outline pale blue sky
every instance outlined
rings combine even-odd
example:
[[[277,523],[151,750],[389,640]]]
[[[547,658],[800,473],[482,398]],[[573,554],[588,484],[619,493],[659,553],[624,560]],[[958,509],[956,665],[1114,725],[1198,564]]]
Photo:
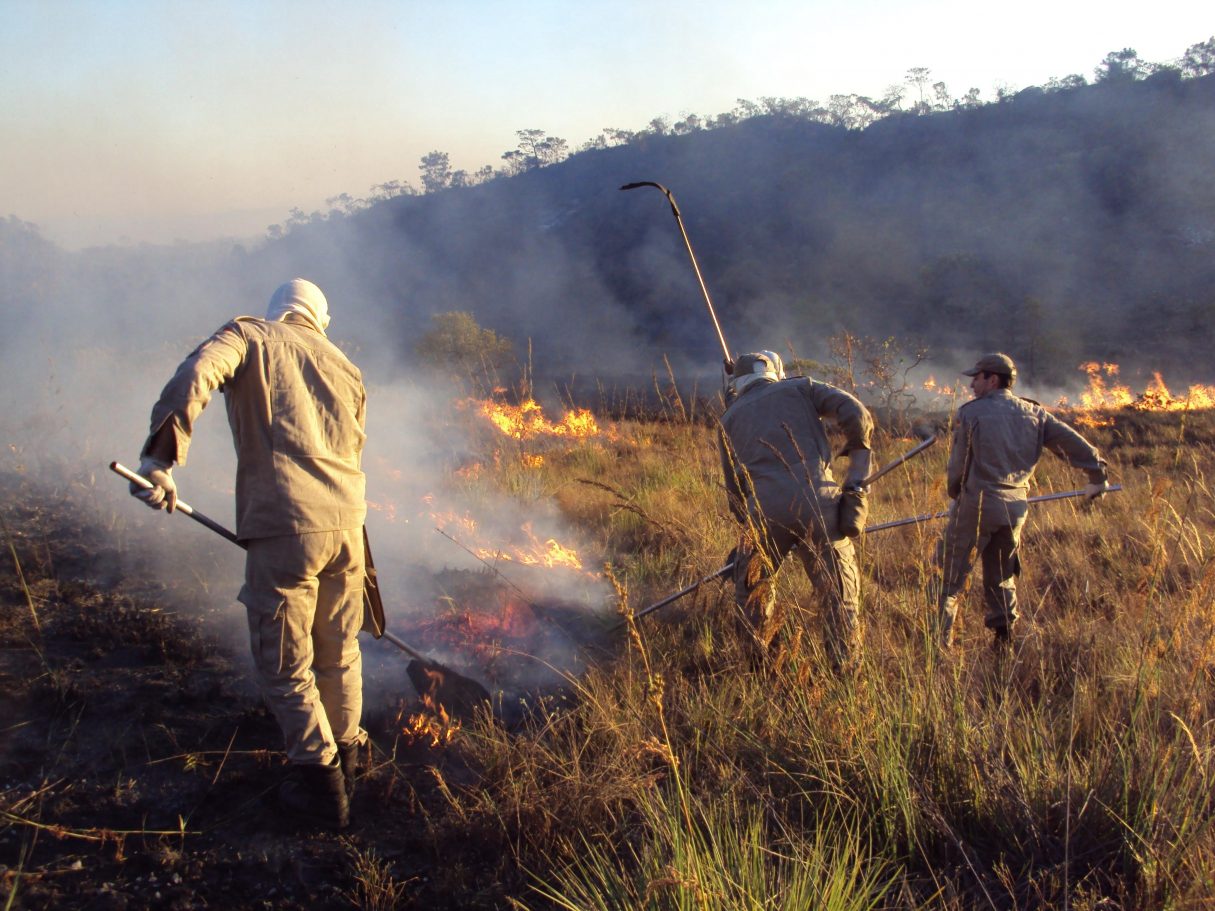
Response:
[[[121,240],[164,242],[224,235],[256,236],[297,206],[309,212],[343,191],[363,197],[373,184],[402,179],[418,184],[417,160],[431,150],[447,151],[458,168],[496,167],[522,128],[540,128],[577,146],[606,127],[640,129],[655,117],[727,112],[739,97],[803,96],[823,101],[836,92],[879,96],[913,67],[924,66],[957,97],[974,85],[990,100],[999,84],[1017,88],[1076,72],[1089,76],[1106,52],[1129,46],[1154,63],[1171,60],[1215,32],[1212,4],[1193,0],[1020,0],[1016,3],[787,0],[633,0],[381,2],[101,0],[0,0],[0,217],[11,213],[41,226],[45,235],[68,246]]]

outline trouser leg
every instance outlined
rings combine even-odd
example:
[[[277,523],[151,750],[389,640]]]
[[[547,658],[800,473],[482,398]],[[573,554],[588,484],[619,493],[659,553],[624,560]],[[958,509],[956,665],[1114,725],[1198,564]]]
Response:
[[[940,644],[947,648],[952,645],[959,602],[959,595],[972,569],[975,550],[980,537],[977,505],[961,499],[954,502],[946,527],[938,544],[935,561],[940,574],[934,594],[936,603],[936,633]]]
[[[319,575],[316,615],[312,633],[314,654],[313,670],[322,705],[338,746],[363,745],[368,735],[359,727],[362,711],[362,669],[361,652],[357,638],[363,620],[363,579],[364,575],[363,542],[361,530],[334,533],[341,537],[336,555]]]
[[[982,552],[983,586],[985,610],[985,625],[992,630],[1010,630],[1018,617],[1016,590],[1016,578],[1020,571],[1020,564],[1018,554],[1019,528],[1004,526],[993,531]]]
[[[841,537],[835,540],[815,539],[800,546],[798,551],[808,575],[815,589],[820,592],[824,602],[824,617],[823,638],[828,657],[835,671],[847,670],[859,660],[862,645],[859,612],[860,582],[854,547],[849,539]]]
[[[783,560],[795,543],[793,535],[782,527],[753,520],[744,528],[736,554],[734,575],[736,607],[743,633],[759,648],[766,651],[783,622],[784,612],[775,595],[776,577]]]
[[[245,583],[238,598],[247,608],[252,655],[259,687],[283,733],[288,757],[293,763],[328,765],[337,754],[336,741],[312,667],[314,660],[313,632],[320,584],[318,576],[340,548],[333,532],[258,539],[249,542]]]

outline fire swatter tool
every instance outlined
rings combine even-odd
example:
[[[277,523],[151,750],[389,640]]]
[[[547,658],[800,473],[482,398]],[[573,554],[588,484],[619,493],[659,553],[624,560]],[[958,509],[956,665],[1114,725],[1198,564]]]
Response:
[[[706,583],[730,574],[734,569],[734,561],[732,560],[724,566],[707,576],[647,607],[635,613],[632,618],[635,621],[668,605],[691,593]],[[619,630],[628,623],[623,621],[612,627],[612,631]]]
[[[365,527],[363,533],[365,550],[364,617],[362,629],[377,639],[383,638],[412,658],[408,669],[410,680],[421,695],[445,707],[453,714],[472,714],[477,703],[491,703],[491,695],[481,684],[450,669],[425,655],[403,640],[386,630],[384,609]],[[195,509],[179,497],[175,509],[240,547],[247,547],[232,531]],[[115,460],[109,466],[111,470],[128,481],[148,489],[154,486],[149,480]]]
[[[917,445],[871,474],[861,482],[863,486],[868,486],[895,468],[914,457],[934,444],[937,438],[934,434],[926,437]]]
[[[653,187],[664,193],[676,221],[689,256],[722,350],[725,364],[732,365],[733,359],[726,342],[706,285],[681,216],[680,211],[670,190],[658,183],[650,181],[642,181],[624,184],[618,189],[625,191],[646,187]]]
[[[946,510],[941,512],[919,515],[868,526],[863,530],[867,534],[893,528],[922,523],[948,517],[950,513]],[[1028,498],[1026,502],[1032,504],[1079,497],[1087,495],[1084,489],[1075,490],[1034,496]],[[1114,484],[1105,489],[1105,493],[1113,493],[1123,490],[1122,485]]]

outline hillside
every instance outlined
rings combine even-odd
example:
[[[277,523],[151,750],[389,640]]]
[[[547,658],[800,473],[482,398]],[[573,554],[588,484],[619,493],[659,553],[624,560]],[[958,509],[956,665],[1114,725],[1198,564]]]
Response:
[[[266,263],[288,256],[324,262],[326,250],[358,250],[365,281],[399,313],[465,308],[507,336],[535,338],[544,361],[602,371],[639,349],[712,359],[715,343],[676,227],[661,196],[616,191],[623,182],[657,180],[673,190],[732,346],[789,344],[812,357],[818,340],[836,330],[917,338],[934,350],[1007,347],[1042,380],[1061,380],[1083,359],[1097,357],[1154,366],[1182,360],[1215,313],[1215,192],[1206,178],[1215,162],[1215,79],[1167,78],[1048,93],[1031,88],[1000,104],[927,116],[897,115],[858,132],[788,117],[760,116],[729,127],[576,155],[563,163],[479,187],[381,203],[343,223],[304,226],[280,250],[266,249]]]
[[[1117,81],[1053,91],[1030,88],[994,104],[926,115],[896,114],[858,131],[789,116],[761,115],[707,131],[636,138],[631,144],[578,153],[560,163],[468,188],[397,198],[296,226],[283,237],[254,246],[210,245],[57,252],[21,223],[6,223],[0,239],[0,266],[8,286],[6,321],[27,326],[46,315],[60,331],[96,333],[140,322],[144,312],[190,336],[238,309],[254,310],[283,275],[308,274],[335,301],[335,330],[359,346],[386,376],[398,371],[431,313],[462,309],[523,347],[530,338],[543,371],[626,377],[668,353],[679,369],[714,370],[716,343],[671,212],[657,192],[619,193],[623,182],[655,179],[674,191],[732,348],[777,347],[818,358],[824,337],[839,330],[916,340],[940,356],[996,347],[1008,349],[1036,382],[1068,381],[1081,359],[1115,360],[1130,368],[1176,369],[1175,381],[1208,380],[1193,362],[1207,348],[1215,301],[1215,76],[1185,79],[1167,71],[1140,81]]]

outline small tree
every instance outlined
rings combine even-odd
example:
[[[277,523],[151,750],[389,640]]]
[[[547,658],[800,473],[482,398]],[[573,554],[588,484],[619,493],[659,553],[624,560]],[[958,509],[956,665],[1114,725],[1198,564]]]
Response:
[[[1123,83],[1144,79],[1153,72],[1153,65],[1142,60],[1133,48],[1125,48],[1119,51],[1113,51],[1107,54],[1095,71],[1096,82]]]
[[[1184,76],[1194,78],[1215,74],[1215,35],[1206,41],[1194,44],[1187,49],[1181,61],[1181,70]]]
[[[481,328],[471,313],[460,311],[433,314],[431,328],[415,342],[415,352],[420,361],[456,376],[471,377],[483,371],[488,375],[509,363],[512,359],[513,343],[489,329]]]
[[[827,363],[816,365],[828,382],[855,395],[873,409],[877,409],[879,419],[891,429],[901,433],[909,429],[911,422],[909,415],[916,399],[907,375],[927,357],[927,349],[919,345],[907,345],[893,337],[880,338],[856,335],[846,330],[827,339],[830,358]]]
[[[424,193],[433,193],[441,191],[451,185],[453,174],[448,153],[437,151],[432,151],[421,158],[419,166]]]

